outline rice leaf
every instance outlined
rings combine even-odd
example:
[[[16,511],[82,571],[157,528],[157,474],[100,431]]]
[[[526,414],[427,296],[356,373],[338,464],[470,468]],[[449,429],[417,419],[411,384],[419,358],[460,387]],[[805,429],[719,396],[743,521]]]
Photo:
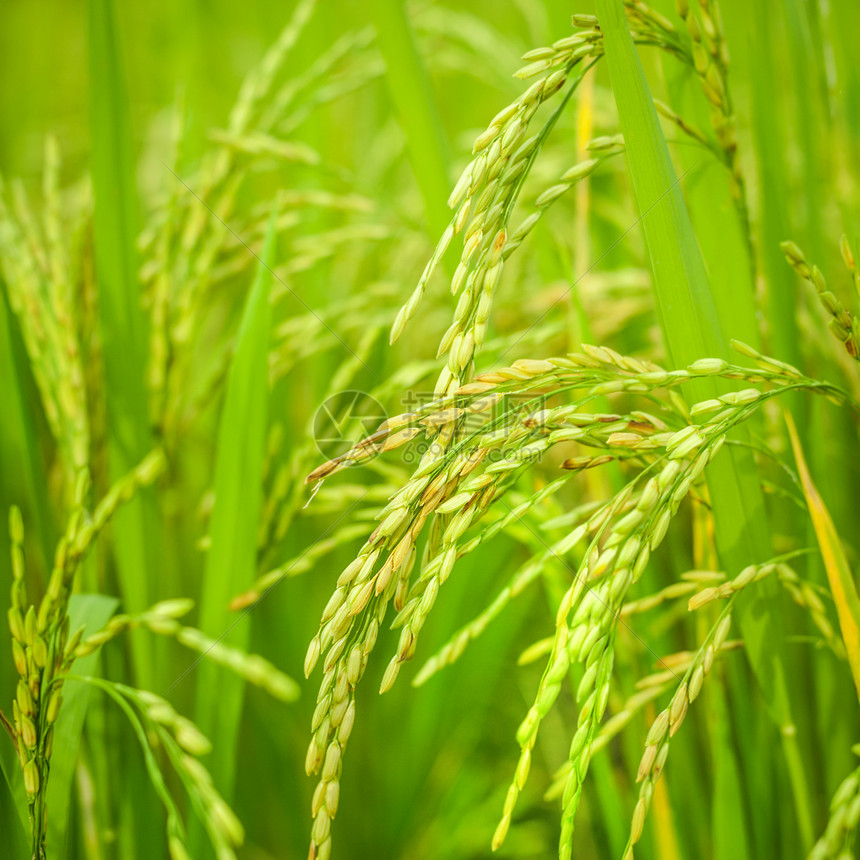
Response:
[[[820,496],[809,472],[794,423],[790,414],[786,412],[785,417],[799,475],[821,553],[835,605],[846,650],[855,685],[860,698],[860,602],[850,567],[846,558],[836,529],[828,510]]]
[[[598,6],[606,43],[606,55],[627,148],[628,162],[652,264],[654,287],[666,345],[675,366],[685,366],[700,358],[726,355],[728,344],[723,335],[700,252],[639,60],[626,26],[622,5],[614,0],[601,0]],[[717,526],[717,537],[726,565],[741,569],[752,560],[768,557],[767,528],[761,528],[764,508],[754,469],[738,469],[737,456],[732,466],[722,461],[723,468],[710,470],[708,476]],[[715,388],[708,380],[689,387],[695,399],[713,396]],[[763,665],[758,666],[763,685],[771,686]]]
[[[613,0],[599,0],[598,9],[606,47],[606,57],[625,141],[629,168],[652,264],[654,285],[665,344],[675,366],[682,366],[704,356],[719,356],[726,353],[728,344],[722,333],[704,265],[687,211],[680,185],[665,142],[645,77],[626,25],[622,4]]]
[[[748,818],[744,803],[742,775],[732,738],[731,725],[731,712],[727,705],[725,691],[714,684],[709,692],[713,715],[709,727],[713,739],[712,744],[714,768],[711,829],[713,836],[712,841],[715,860],[748,860],[752,849],[747,844]]]
[[[68,836],[73,782],[84,724],[89,703],[89,686],[81,684],[72,684],[65,687],[63,693],[63,706],[54,728],[54,753],[51,763],[51,777],[48,787],[48,802],[50,810],[48,821],[48,855],[58,857],[69,856]],[[70,628],[75,630],[84,625],[90,634],[97,632],[105,626],[116,609],[118,602],[115,598],[94,594],[72,595],[69,606]],[[75,671],[87,675],[95,674],[100,652],[96,652],[88,657],[80,658],[75,665]]]
[[[387,67],[387,82],[399,119],[407,138],[410,160],[423,198],[428,225],[433,235],[441,235],[450,220],[450,214],[446,204],[449,184],[448,152],[443,128],[426,69],[417,47],[407,16],[406,7],[398,0],[374,0],[371,5],[379,46]]]
[[[52,558],[53,547],[56,541],[56,528],[52,515],[47,489],[47,477],[37,444],[38,435],[31,404],[39,401],[31,395],[32,380],[26,358],[26,350],[22,342],[16,319],[9,306],[5,285],[0,283],[0,388],[6,395],[4,444],[9,448],[2,453],[4,474],[19,477],[22,487],[32,501],[30,513],[34,523],[34,531],[38,536],[43,563],[47,566]]]
[[[773,352],[789,363],[798,364],[800,360],[800,343],[796,313],[796,283],[780,254],[779,246],[784,237],[792,234],[790,219],[790,203],[784,178],[787,174],[783,133],[786,123],[780,112],[779,102],[772,97],[777,78],[773,40],[775,10],[756,4],[751,9],[754,19],[757,49],[752,54],[754,74],[750,75],[754,105],[751,115],[761,190],[761,214],[760,219],[762,264],[767,277],[767,309]]]
[[[134,170],[134,158],[127,99],[111,0],[90,0],[90,43],[89,47],[95,252],[98,289],[98,304],[105,374],[111,476],[116,479],[130,471],[152,448],[145,382],[145,319],[140,300],[135,244],[137,236],[138,204]],[[158,569],[154,516],[147,503],[147,493],[143,493],[118,513],[114,526],[118,574],[125,608],[129,611],[141,611],[151,604],[151,572]],[[132,650],[138,675],[144,686],[151,686],[152,665],[148,638],[132,635]]]
[[[268,416],[268,351],[270,332],[270,292],[276,245],[276,210],[271,218],[255,280],[246,302],[229,373],[218,433],[214,483],[215,499],[210,528],[211,545],[206,559],[199,628],[220,640],[235,646],[248,647],[250,628],[248,617],[232,614],[229,606],[232,596],[250,588],[256,576],[257,533]],[[195,721],[214,746],[210,770],[220,790],[229,798],[235,775],[237,739],[245,682],[224,670],[204,661],[199,668]]]
[[[0,832],[3,836],[5,850],[9,851],[10,860],[25,860],[29,853],[25,836],[26,806],[16,802],[12,788],[0,760]]]
[[[685,366],[700,358],[727,355],[726,321],[719,318],[700,251],[642,67],[629,32],[621,0],[597,0],[598,15],[605,38],[606,58],[625,142],[628,163],[652,265],[654,288],[667,351],[676,366]],[[782,654],[784,639],[779,613],[773,611],[778,584],[766,581],[751,595],[743,595],[738,604],[739,620],[749,658],[770,713],[781,729],[802,840],[810,845],[813,838],[808,791],[796,739]],[[764,501],[750,452],[733,445],[706,473],[716,527],[715,535],[720,556],[725,568],[740,570],[753,561],[764,561],[771,553]],[[694,399],[713,397],[717,389],[705,380],[689,389]]]

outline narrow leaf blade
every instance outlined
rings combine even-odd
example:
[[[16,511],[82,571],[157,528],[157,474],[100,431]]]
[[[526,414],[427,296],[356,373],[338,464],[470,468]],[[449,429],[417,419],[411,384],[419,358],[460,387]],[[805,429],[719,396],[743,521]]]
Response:
[[[68,856],[67,840],[73,781],[80,747],[82,733],[89,703],[90,688],[83,684],[72,684],[65,687],[63,705],[54,728],[54,754],[51,761],[51,777],[48,786],[48,805],[50,810],[48,829],[48,856]],[[116,598],[93,594],[72,596],[69,607],[70,629],[75,630],[84,624],[89,634],[94,634],[105,626],[118,606]],[[96,675],[99,652],[76,661],[75,672],[84,675]]]
[[[850,567],[844,553],[833,521],[813,481],[806,463],[795,426],[790,414],[786,413],[786,421],[802,485],[837,612],[840,626],[855,684],[860,699],[860,602]]]
[[[145,382],[146,324],[140,298],[135,245],[137,236],[138,204],[134,170],[134,155],[117,32],[114,22],[112,0],[90,0],[90,77],[93,191],[95,200],[94,227],[100,325],[105,374],[111,476],[116,479],[131,470],[152,449]],[[117,564],[124,605],[130,611],[142,611],[152,602],[150,573],[158,556],[155,521],[149,493],[143,492],[118,514],[114,523]],[[147,640],[135,634],[131,638],[136,671],[143,686],[153,687],[153,662]]]
[[[726,355],[729,345],[725,333],[732,329],[732,319],[721,319],[647,82],[627,24],[622,0],[598,0],[597,7],[613,91],[626,144],[626,154],[650,256],[656,298],[667,350],[676,367],[687,365],[699,358]],[[784,656],[784,634],[780,613],[773,608],[780,597],[776,582],[766,582],[750,595],[740,595],[737,611],[749,660],[770,713],[780,727],[794,798],[798,824],[803,842],[811,846],[813,835],[808,787],[802,765],[791,710]],[[715,523],[715,535],[720,558],[728,570],[739,571],[749,563],[772,557],[765,505],[754,462],[747,448],[732,446],[706,472]],[[690,387],[690,396],[698,400],[716,395],[713,381]]]
[[[441,120],[424,63],[420,55],[407,16],[407,8],[398,0],[373,0],[371,6],[379,44],[387,69],[387,82],[399,119],[407,138],[411,163],[423,198],[428,224],[432,232],[438,236],[443,232],[451,216],[447,207],[447,191],[449,184],[448,151]]]
[[[214,637],[239,647],[248,647],[249,623],[243,615],[238,618],[229,609],[231,597],[250,587],[255,579],[258,519],[261,502],[261,485],[268,415],[268,351],[270,324],[270,291],[275,253],[275,217],[273,213],[255,280],[246,303],[229,374],[219,428],[215,470],[215,500],[210,529],[211,543],[206,562],[200,621],[201,628]],[[220,790],[229,798],[235,774],[236,748],[244,687],[241,680],[204,661],[199,668],[196,716],[199,726],[213,743],[212,773]]]

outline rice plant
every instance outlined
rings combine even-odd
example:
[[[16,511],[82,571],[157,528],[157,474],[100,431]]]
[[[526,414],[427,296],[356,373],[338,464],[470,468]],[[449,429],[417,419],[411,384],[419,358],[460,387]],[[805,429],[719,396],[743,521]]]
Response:
[[[856,233],[857,78],[849,36],[859,14],[847,1],[814,8],[791,0],[749,9],[734,0],[600,0],[580,15],[557,3],[522,6],[295,3],[208,126],[201,93],[217,91],[203,71],[153,114],[128,96],[156,66],[126,49],[142,19],[164,25],[161,9],[134,16],[109,0],[92,0],[74,26],[87,30],[89,150],[80,159],[73,136],[57,131],[0,178],[0,367],[9,416],[0,432],[0,494],[8,515],[9,652],[2,663],[0,816],[10,858],[283,858],[378,857],[802,857],[851,858],[860,811],[856,757],[860,688],[860,605],[855,574],[860,341]],[[226,45],[255,28],[218,3],[211,19],[177,11]]]

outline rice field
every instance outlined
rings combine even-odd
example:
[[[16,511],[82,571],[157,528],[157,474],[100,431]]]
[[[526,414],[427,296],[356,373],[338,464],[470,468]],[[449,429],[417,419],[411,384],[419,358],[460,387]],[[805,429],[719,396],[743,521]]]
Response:
[[[306,0],[244,4],[34,0],[0,8],[0,374],[0,580],[6,626],[0,656],[0,857],[16,860],[544,859],[852,859],[860,810],[860,598],[857,593],[860,384],[860,195],[860,69],[854,59],[860,9],[853,2],[682,0],[515,3]]]

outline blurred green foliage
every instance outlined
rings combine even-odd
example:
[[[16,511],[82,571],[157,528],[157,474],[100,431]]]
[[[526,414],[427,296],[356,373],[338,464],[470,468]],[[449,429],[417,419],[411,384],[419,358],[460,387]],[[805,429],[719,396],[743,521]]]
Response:
[[[152,555],[123,559],[123,521],[117,522],[79,572],[79,590],[117,596],[124,612],[141,610],[141,601],[190,595],[205,607],[208,536],[212,518],[218,431],[234,347],[270,211],[278,209],[269,354],[268,436],[262,486],[232,487],[230,503],[239,521],[262,490],[256,573],[277,569],[329,538],[337,545],[266,592],[251,614],[250,648],[295,678],[336,579],[362,540],[346,524],[366,524],[413,469],[398,453],[326,484],[308,507],[304,476],[327,457],[311,440],[317,408],[329,395],[352,388],[373,393],[391,415],[405,409],[405,391],[431,392],[441,362],[432,361],[454,305],[439,277],[404,339],[388,349],[387,334],[397,309],[413,290],[445,222],[440,212],[479,132],[524,86],[512,77],[524,52],[571,34],[570,12],[593,12],[593,3],[466,3],[320,2],[285,58],[271,93],[287,92],[285,112],[269,94],[252,117],[295,150],[260,153],[254,125],[234,131],[229,120],[244,80],[256,70],[299,4],[267,2],[114,3],[116,56],[125,81],[101,119],[126,111],[131,135],[130,204],[139,216],[139,279],[150,338],[145,380],[121,342],[102,352],[96,298],[105,288],[92,268],[99,252],[120,256],[134,236],[113,234],[98,201],[118,178],[92,141],[94,104],[119,78],[89,40],[91,7],[78,0],[6,0],[0,8],[0,175],[41,214],[46,135],[57,139],[70,314],[87,387],[77,404],[89,431],[86,468],[93,478],[92,506],[139,458],[108,464],[112,370],[137,373],[133,405],[150,420],[139,436],[165,449],[167,472],[142,501],[149,509],[137,539]],[[838,253],[843,231],[857,252],[860,77],[854,51],[860,8],[850,0],[753,4],[724,0],[723,11],[740,150],[752,212],[758,315],[739,319],[727,338],[758,330],[771,354],[857,391],[856,369],[829,344],[814,296],[796,280],[773,243],[792,236],[822,268],[848,306],[857,305]],[[489,848],[518,752],[514,737],[540,678],[539,665],[515,666],[520,652],[547,633],[570,570],[556,564],[450,667],[419,689],[410,689],[417,665],[382,699],[374,689],[397,639],[385,629],[358,698],[358,717],[344,768],[333,856],[343,858],[482,858]],[[506,270],[480,367],[563,354],[585,340],[664,361],[645,242],[623,156],[591,176],[585,198],[570,195],[551,210]],[[733,654],[689,723],[676,738],[662,793],[636,857],[800,857],[802,849],[785,762],[749,665]],[[72,472],[50,418],[28,324],[15,295],[55,295],[0,268],[0,510],[18,504],[24,512],[28,576],[37,595],[47,586],[55,544],[74,508]],[[248,834],[240,858],[301,858],[307,850],[313,782],[303,770],[317,685],[303,682],[300,701],[288,704],[223,682],[222,669],[207,667],[206,680],[242,709],[231,801]],[[93,689],[74,781],[67,858],[166,858],[163,815],[132,731],[108,700]],[[824,829],[830,797],[853,765],[858,711],[847,668],[821,645],[803,610],[785,605],[790,683],[815,835]],[[618,476],[601,473],[459,563],[422,635],[419,665],[491,601],[518,566],[540,551],[529,528],[617,488]],[[711,284],[750,277],[724,168],[667,123],[665,129]],[[646,710],[607,751],[596,754],[576,828],[577,857],[604,858],[622,851],[638,790],[633,780],[652,712]],[[856,566],[857,427],[834,408],[791,401],[814,478]],[[531,775],[501,857],[544,858],[557,851],[558,803],[542,798],[567,753],[577,713],[567,694],[540,736]],[[140,631],[105,647],[100,665],[105,677],[150,688],[188,715],[212,700],[195,692],[197,655]],[[606,68],[597,66],[586,95],[573,99],[537,161],[523,196],[528,205],[581,157],[586,139],[620,131]],[[611,709],[619,707],[660,655],[696,648],[708,628],[674,604],[623,629]],[[710,118],[695,75],[649,48],[639,49],[652,92],[704,129]],[[700,545],[709,531],[687,511],[646,574],[639,598],[710,558]],[[780,467],[763,470],[777,550],[815,545],[796,488]],[[754,428],[754,442],[791,463],[784,434],[772,416]],[[0,692],[11,702],[17,678],[8,647],[0,650]],[[248,575],[220,571],[219,595],[245,592]],[[0,752],[13,794],[21,788],[13,749]],[[827,583],[820,563],[797,565],[817,587]],[[8,553],[0,551],[0,583],[12,581]],[[85,189],[91,172],[101,232]],[[682,27],[669,1],[654,6]],[[450,276],[457,262],[449,252],[441,267]],[[159,295],[165,295],[167,322],[158,320]]]

